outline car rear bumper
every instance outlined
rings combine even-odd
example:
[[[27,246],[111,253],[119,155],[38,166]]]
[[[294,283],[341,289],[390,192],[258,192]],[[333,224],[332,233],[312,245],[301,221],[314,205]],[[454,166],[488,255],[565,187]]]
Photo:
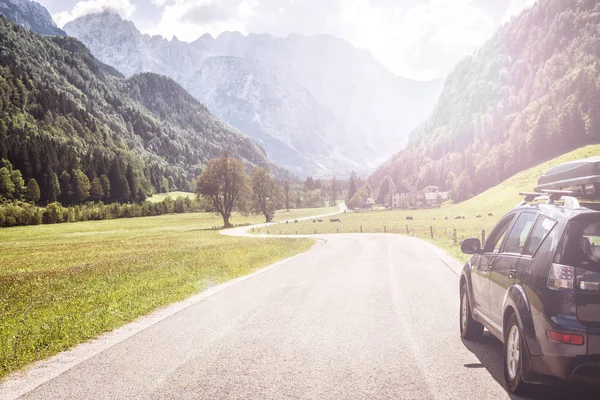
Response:
[[[540,376],[540,382],[551,383],[557,380],[595,384],[600,386],[600,355],[596,356],[579,356],[575,357],[553,356],[531,356],[532,366],[536,374]]]

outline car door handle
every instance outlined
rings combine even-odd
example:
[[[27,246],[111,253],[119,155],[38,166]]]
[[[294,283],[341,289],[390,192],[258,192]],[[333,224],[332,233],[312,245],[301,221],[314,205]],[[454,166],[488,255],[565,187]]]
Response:
[[[508,276],[510,279],[514,279],[516,277],[517,271],[515,267],[513,265],[508,271]]]

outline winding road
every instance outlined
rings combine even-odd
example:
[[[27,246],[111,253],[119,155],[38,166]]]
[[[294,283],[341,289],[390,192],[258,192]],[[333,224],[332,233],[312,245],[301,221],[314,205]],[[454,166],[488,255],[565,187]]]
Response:
[[[3,386],[2,398],[47,399],[493,399],[510,398],[502,384],[501,344],[487,333],[479,343],[462,342],[458,334],[458,276],[461,266],[432,246],[418,239],[392,235],[349,234],[345,235],[323,235],[312,250],[206,294],[124,334],[120,337],[83,355],[58,356],[40,372],[40,367]],[[540,398],[552,398],[547,393]]]

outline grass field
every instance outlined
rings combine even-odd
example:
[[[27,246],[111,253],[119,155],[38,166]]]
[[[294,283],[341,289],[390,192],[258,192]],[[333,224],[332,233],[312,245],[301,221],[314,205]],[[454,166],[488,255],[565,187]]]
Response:
[[[600,155],[600,145],[592,145],[581,148],[517,174],[500,184],[463,203],[452,205],[445,205],[440,208],[414,211],[362,211],[358,213],[343,214],[341,223],[332,223],[327,219],[322,223],[307,221],[289,225],[280,225],[269,228],[269,234],[297,234],[332,233],[352,233],[361,231],[365,233],[397,233],[408,234],[429,240],[463,261],[467,257],[460,252],[459,243],[467,237],[480,237],[482,230],[490,231],[501,216],[523,200],[518,194],[521,191],[531,191],[537,182],[539,176],[555,165],[573,160]],[[458,215],[465,216],[465,220],[454,220]],[[266,233],[267,229],[262,228],[258,233]],[[405,220],[407,216],[414,217],[412,221]],[[477,213],[482,214],[483,218],[476,218]],[[488,212],[492,213],[493,217],[488,217]],[[433,231],[433,240],[431,236],[431,227]]]
[[[312,241],[304,239],[254,239],[226,237],[205,229],[222,223],[219,217],[209,214],[179,214],[165,216],[0,229],[0,379],[36,360],[43,359],[124,324],[167,304],[183,299],[202,290],[208,286],[240,276],[280,259],[305,251],[312,245]],[[234,216],[233,223],[262,222],[263,218]],[[288,213],[296,215],[315,211],[302,210]]]
[[[155,202],[159,202],[163,201],[166,197],[171,197],[173,200],[179,197],[194,199],[196,196],[196,194],[191,192],[175,191],[173,192],[165,193],[161,193],[155,194],[147,199],[148,201]]]

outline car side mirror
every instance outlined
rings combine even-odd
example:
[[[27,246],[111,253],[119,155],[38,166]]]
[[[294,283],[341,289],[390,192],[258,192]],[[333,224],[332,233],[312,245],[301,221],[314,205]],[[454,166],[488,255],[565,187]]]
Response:
[[[461,244],[461,251],[466,254],[474,254],[481,253],[482,249],[481,248],[481,243],[479,239],[477,238],[471,238],[464,240]]]

